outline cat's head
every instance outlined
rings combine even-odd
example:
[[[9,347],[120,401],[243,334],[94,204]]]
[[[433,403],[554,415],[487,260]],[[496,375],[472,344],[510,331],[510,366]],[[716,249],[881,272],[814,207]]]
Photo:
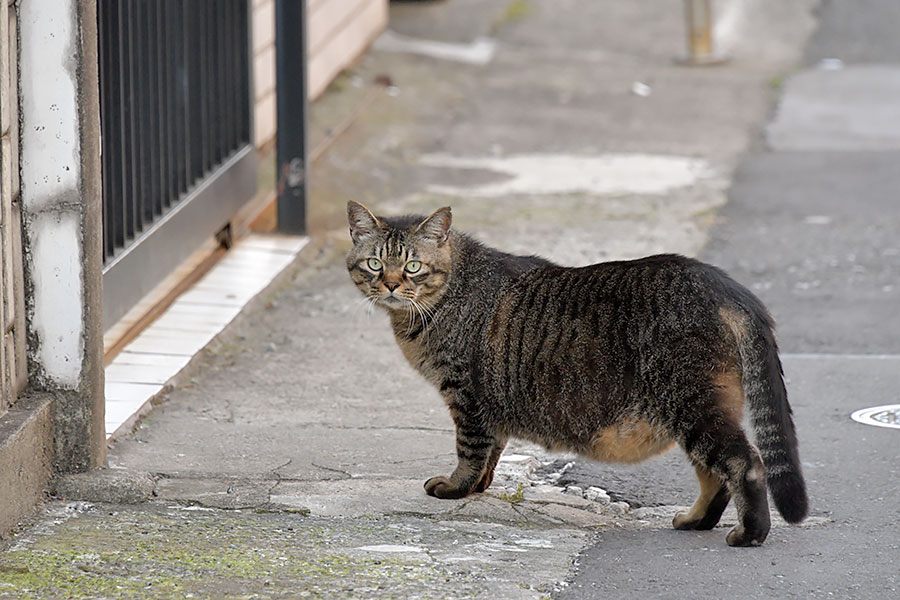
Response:
[[[409,311],[415,307],[431,309],[444,292],[451,268],[451,211],[449,207],[441,208],[428,217],[410,216],[391,218],[377,217],[363,205],[356,202],[348,202],[348,218],[353,246],[347,257],[347,266],[352,280],[367,298],[390,310]]]

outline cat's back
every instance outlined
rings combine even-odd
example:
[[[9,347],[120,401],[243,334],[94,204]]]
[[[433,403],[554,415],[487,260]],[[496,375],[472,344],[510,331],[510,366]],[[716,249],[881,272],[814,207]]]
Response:
[[[582,267],[566,267],[549,264],[535,267],[521,273],[505,291],[497,311],[502,313],[505,303],[510,313],[527,314],[534,312],[579,318],[599,306],[634,310],[642,308],[657,309],[699,308],[699,304],[716,303],[729,295],[727,290],[728,284],[737,285],[720,270],[697,260],[674,254],[661,254],[633,260],[604,262]]]
[[[664,335],[705,335],[719,329],[719,309],[726,304],[759,302],[749,292],[716,267],[679,255],[666,254],[625,261],[611,261],[583,267],[564,267],[548,264],[534,267],[515,278],[497,299],[486,342],[492,352],[506,353],[530,346],[537,352],[552,348],[563,349],[568,345],[617,346],[634,350],[636,345],[652,344]]]

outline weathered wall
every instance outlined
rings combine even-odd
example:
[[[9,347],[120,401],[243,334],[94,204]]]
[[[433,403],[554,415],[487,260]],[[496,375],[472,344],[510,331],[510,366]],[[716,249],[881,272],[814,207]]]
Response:
[[[0,0],[0,159],[0,282],[0,417],[0,535],[4,535],[41,503],[51,475],[52,445],[51,401],[48,397],[24,393],[27,382],[27,364],[25,352],[25,293],[23,277],[20,178],[19,174],[18,31],[17,9],[12,0]]]
[[[97,73],[96,8],[94,0],[22,0],[19,7],[22,132],[21,174],[28,329],[28,355],[31,388],[53,395],[54,437],[54,464],[59,471],[79,471],[101,464],[105,459],[101,289],[101,209],[99,146],[99,94]]]

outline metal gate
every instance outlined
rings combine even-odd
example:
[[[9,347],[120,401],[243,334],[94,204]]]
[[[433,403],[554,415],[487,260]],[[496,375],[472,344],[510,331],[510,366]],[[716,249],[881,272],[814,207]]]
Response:
[[[104,245],[104,323],[107,330],[188,256],[229,223],[239,208],[253,196],[256,188],[256,153],[251,143],[250,0],[98,0],[100,66]]]

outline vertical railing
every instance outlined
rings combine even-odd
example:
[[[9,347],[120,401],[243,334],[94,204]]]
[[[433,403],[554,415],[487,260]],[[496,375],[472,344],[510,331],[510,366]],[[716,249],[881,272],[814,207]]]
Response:
[[[98,7],[103,155],[104,255],[108,262],[178,203],[194,185],[250,141],[248,0],[99,0]]]

